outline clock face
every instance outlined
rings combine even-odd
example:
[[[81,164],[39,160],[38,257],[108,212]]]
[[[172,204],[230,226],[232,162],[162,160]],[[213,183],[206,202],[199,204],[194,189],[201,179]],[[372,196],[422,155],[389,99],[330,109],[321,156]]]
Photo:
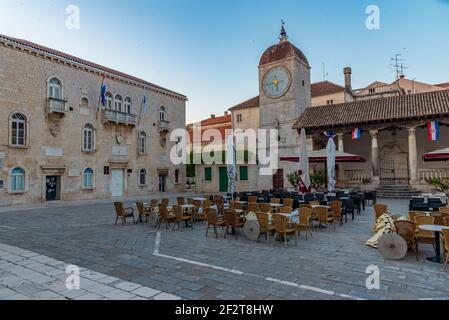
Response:
[[[263,89],[266,95],[271,98],[277,98],[281,97],[286,94],[290,86],[291,81],[291,77],[289,72],[285,68],[279,67],[280,68],[275,68],[269,71],[265,76],[263,82]]]

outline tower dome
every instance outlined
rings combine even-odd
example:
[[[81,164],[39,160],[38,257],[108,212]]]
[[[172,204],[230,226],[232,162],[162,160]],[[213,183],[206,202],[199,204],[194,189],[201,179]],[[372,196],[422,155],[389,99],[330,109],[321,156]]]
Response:
[[[272,46],[265,51],[262,56],[260,60],[259,66],[265,65],[274,62],[290,58],[295,57],[303,63],[308,67],[310,67],[309,63],[306,57],[303,52],[288,41],[288,37],[284,27],[285,23],[282,21],[282,26],[280,34],[280,40],[278,44]]]

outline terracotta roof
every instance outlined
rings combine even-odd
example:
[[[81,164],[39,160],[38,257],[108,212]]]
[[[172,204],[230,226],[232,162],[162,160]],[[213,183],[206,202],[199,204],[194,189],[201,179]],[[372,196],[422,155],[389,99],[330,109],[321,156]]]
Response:
[[[168,89],[158,86],[154,84],[138,78],[116,70],[85,60],[50,48],[25,40],[15,38],[0,34],[0,39],[4,39],[22,46],[29,47],[29,48],[44,52],[44,53],[53,55],[64,59],[96,69],[104,73],[109,73],[113,75],[128,79],[129,80],[141,83],[141,84],[155,88],[161,90],[186,98],[186,96]]]
[[[306,65],[310,66],[308,61],[306,57],[301,50],[297,48],[288,41],[284,41],[272,46],[265,51],[262,56],[259,64],[260,66],[274,62],[282,60],[293,57],[296,57]]]
[[[329,81],[322,81],[324,82],[319,82],[311,84],[311,93],[312,97],[316,97],[321,96],[328,95],[340,92],[344,92],[345,88],[337,84],[333,83]]]
[[[335,127],[339,127],[357,124],[380,123],[388,121],[393,121],[413,119],[434,118],[438,117],[449,116],[449,90],[445,90],[401,96],[396,96],[376,99],[357,101],[333,105],[319,106],[311,108],[307,108],[304,114],[299,118],[294,126],[295,129],[305,128],[306,129],[313,129]]]
[[[435,86],[443,88],[449,88],[449,82],[447,82],[445,83],[436,84],[433,86]]]
[[[202,127],[201,130],[201,135],[202,143],[209,143],[212,141],[208,140],[203,140],[203,135],[206,130],[214,129],[219,131],[222,138],[221,142],[222,141],[226,141],[229,135],[232,134],[232,124],[222,126],[213,128],[208,128]],[[192,128],[191,126],[187,128],[190,138],[190,142],[193,143],[193,126]]]
[[[245,109],[259,107],[260,105],[260,96],[257,96],[241,103],[229,109],[231,111],[235,111],[241,109]]]
[[[231,115],[230,113],[229,115],[212,118],[212,117],[208,119],[201,121],[201,125],[204,126],[208,126],[222,124],[231,123],[232,120]]]

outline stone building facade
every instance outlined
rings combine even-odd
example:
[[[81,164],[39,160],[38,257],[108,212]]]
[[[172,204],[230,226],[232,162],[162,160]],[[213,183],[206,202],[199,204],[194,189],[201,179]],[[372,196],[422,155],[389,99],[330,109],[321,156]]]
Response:
[[[185,166],[173,166],[170,160],[170,152],[177,142],[170,140],[170,132],[174,129],[185,127],[186,96],[131,76],[27,41],[0,35],[0,108],[1,112],[0,135],[0,205],[26,204],[54,200],[82,200],[126,196],[144,196],[152,192],[165,191],[183,191],[185,187]],[[100,103],[102,83],[106,85],[105,99]]]

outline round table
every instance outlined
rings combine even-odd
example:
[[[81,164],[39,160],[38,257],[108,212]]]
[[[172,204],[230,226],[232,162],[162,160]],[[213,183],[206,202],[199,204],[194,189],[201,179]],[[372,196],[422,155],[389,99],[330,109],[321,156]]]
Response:
[[[419,228],[420,230],[434,232],[435,234],[435,246],[436,256],[434,257],[428,258],[427,260],[432,262],[442,264],[443,260],[441,254],[440,233],[444,230],[449,230],[449,227],[436,225],[420,225]]]

